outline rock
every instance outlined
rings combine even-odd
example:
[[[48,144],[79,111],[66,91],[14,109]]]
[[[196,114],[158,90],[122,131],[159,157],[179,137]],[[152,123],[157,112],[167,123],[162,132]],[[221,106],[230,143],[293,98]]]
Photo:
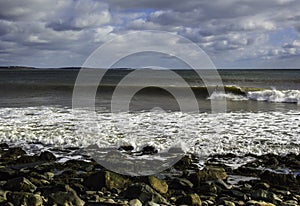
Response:
[[[248,198],[247,195],[242,192],[238,190],[232,190],[230,191],[232,196],[245,201],[249,199]]]
[[[284,201],[282,205],[285,206],[298,206],[298,204],[299,206],[298,201],[294,200],[286,200],[288,201]]]
[[[121,146],[117,149],[123,151],[130,152],[135,149],[134,148],[132,145],[125,145]]]
[[[285,206],[298,206],[298,204],[299,206],[298,201],[294,200],[287,200],[283,202],[282,205]]]
[[[71,205],[82,206],[86,203],[84,201],[79,198],[75,190],[74,190],[68,185],[65,186],[65,191],[58,191],[54,193],[53,193],[49,196],[49,200],[52,204],[67,205]]]
[[[275,206],[277,205],[268,202],[260,201],[251,200],[247,202],[247,205],[252,206]]]
[[[142,155],[150,155],[158,153],[158,150],[153,146],[148,145],[144,147],[143,147],[141,151],[142,153]]]
[[[198,186],[198,190],[200,193],[207,194],[214,194],[218,193],[218,189],[214,183],[210,182],[204,182],[204,184],[203,182],[199,188]]]
[[[174,166],[174,168],[179,169],[177,170],[182,170],[189,169],[193,161],[192,162],[192,158],[191,155],[186,155],[182,157]]]
[[[19,177],[12,179],[8,180],[6,184],[2,187],[6,190],[15,191],[17,191],[33,192],[35,191],[37,187],[33,184],[27,179],[23,177]]]
[[[287,185],[297,185],[297,181],[294,175],[293,174],[289,174],[275,173],[271,172],[267,170],[266,170],[258,177],[260,177],[262,181],[266,181],[271,184],[274,185],[280,185],[278,186]]]
[[[39,156],[40,160],[45,161],[56,161],[56,159],[55,154],[54,156],[51,152],[47,151],[43,151]]]
[[[1,151],[1,160],[4,161],[10,161],[15,160],[20,157],[26,154],[26,153],[22,148],[18,147],[13,147],[11,148],[10,148],[6,150]]]
[[[183,178],[175,178],[172,180],[171,181],[169,185],[170,188],[175,189],[188,190],[192,188],[193,187],[193,183],[187,179]]]
[[[280,204],[281,204],[282,201],[276,194],[265,190],[260,189],[255,191],[251,194],[251,195],[253,199],[257,200],[261,200],[265,201],[270,202],[277,205]]]
[[[89,175],[84,181],[84,185],[90,189],[95,190],[99,190],[104,187],[106,187],[110,190],[114,189],[123,189],[128,185],[129,181],[128,179],[118,174],[108,171],[102,171]]]
[[[150,176],[148,177],[149,185],[158,192],[162,194],[163,194],[167,193],[168,189],[168,184],[163,180],[161,180],[153,176]]]
[[[35,206],[39,206],[43,205],[43,200],[41,196],[37,194],[28,193],[24,192],[7,192],[6,196],[7,200],[15,205],[22,205]]]
[[[160,205],[151,201],[146,204],[149,206],[160,206]]]
[[[0,146],[1,149],[8,149],[9,147],[10,146],[6,143],[1,143]]]
[[[15,170],[5,167],[1,168],[0,169],[0,178],[1,182],[3,180],[7,180],[13,178],[17,175],[17,172]]]
[[[235,206],[235,203],[227,200],[224,200],[223,203],[224,206]]]
[[[202,181],[215,180],[219,179],[223,180],[227,179],[228,176],[224,168],[220,167],[212,166],[208,166],[201,170],[195,173],[190,174],[188,177],[189,180],[194,183],[195,187],[198,187]]]
[[[147,185],[143,183],[136,183],[131,185],[130,185],[125,192],[125,197],[129,199],[138,199],[144,204],[149,201],[152,201],[156,203],[161,203],[165,204],[168,202],[162,196],[148,185]]]
[[[268,190],[270,187],[271,186],[267,183],[264,182],[260,182],[256,184],[253,188],[254,189],[259,189]]]
[[[265,164],[269,166],[276,167],[279,165],[279,162],[276,157],[273,156],[269,158],[265,163]]]
[[[202,203],[200,197],[196,194],[189,194],[185,196],[183,196],[177,199],[176,204],[177,205],[183,205],[198,206],[202,206]]]
[[[224,189],[228,190],[232,189],[232,185],[230,185],[226,183],[222,180],[220,179],[218,179],[214,181],[216,185],[220,186],[223,190]]]
[[[139,199],[131,199],[133,200],[129,201],[129,205],[132,206],[142,206],[142,204]]]

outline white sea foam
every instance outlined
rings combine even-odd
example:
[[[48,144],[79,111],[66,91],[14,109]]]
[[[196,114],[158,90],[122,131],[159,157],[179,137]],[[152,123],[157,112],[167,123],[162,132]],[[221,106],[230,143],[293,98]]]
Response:
[[[84,115],[74,116],[71,109],[56,107],[33,107],[29,108],[0,108],[0,141],[4,141],[25,146],[30,142],[40,142],[60,146],[70,146],[83,147],[97,143],[100,147],[116,146],[125,143],[134,145],[138,149],[147,144],[153,145],[161,151],[175,145],[182,145],[186,151],[192,152],[205,156],[213,154],[232,153],[240,155],[248,153],[261,154],[269,153],[282,154],[291,152],[300,153],[300,115],[299,111],[280,112],[263,112],[259,113],[241,112],[216,114],[199,113],[201,114],[192,114],[177,112],[166,113],[157,111],[133,113],[102,113],[97,115],[97,124],[95,129],[93,122]]]
[[[262,101],[273,102],[291,103],[295,103],[300,104],[300,91],[298,90],[279,90],[273,89],[271,90],[255,91],[247,93],[247,97],[252,100]]]
[[[235,101],[243,101],[248,100],[248,98],[244,96],[231,93],[227,93],[215,91],[215,92],[212,93],[210,97],[209,97],[206,99],[213,100],[217,100],[225,98],[228,100]]]

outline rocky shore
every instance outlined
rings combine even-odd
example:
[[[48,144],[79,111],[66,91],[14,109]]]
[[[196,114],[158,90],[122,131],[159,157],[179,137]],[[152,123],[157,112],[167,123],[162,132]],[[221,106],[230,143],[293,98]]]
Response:
[[[46,151],[33,155],[28,155],[21,147],[10,147],[4,143],[0,145],[0,205],[26,205],[30,206],[49,205],[74,205],[78,206],[123,205],[129,205],[133,206],[146,205],[152,206],[159,205],[217,205],[232,206],[236,205],[259,206],[270,206],[274,205],[291,206],[300,205],[300,155],[290,154],[283,156],[279,156],[271,154],[261,156],[249,155],[238,157],[232,154],[213,156],[208,158],[203,169],[199,169],[197,157],[191,154],[186,155],[172,167],[162,173],[152,176],[135,177],[120,175],[107,170],[94,161],[76,160],[69,160],[65,162],[59,162],[53,153]],[[232,168],[223,162],[233,161],[237,158],[245,158],[252,159],[248,163]]]

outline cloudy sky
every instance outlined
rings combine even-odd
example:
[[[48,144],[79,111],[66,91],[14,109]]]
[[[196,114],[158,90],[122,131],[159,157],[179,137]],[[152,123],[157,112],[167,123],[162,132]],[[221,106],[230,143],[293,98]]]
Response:
[[[152,30],[166,31],[181,35],[198,44],[211,58],[218,68],[300,68],[300,0],[184,0],[101,0],[0,0],[0,65],[19,65],[41,67],[81,66],[88,56],[103,43],[118,36],[135,31]],[[134,46],[132,41],[128,46]]]

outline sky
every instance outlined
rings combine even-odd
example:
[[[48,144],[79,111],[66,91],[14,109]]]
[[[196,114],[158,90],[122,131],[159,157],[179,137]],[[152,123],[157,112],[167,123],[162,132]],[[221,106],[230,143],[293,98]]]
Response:
[[[180,35],[194,42],[207,53],[217,68],[300,68],[300,0],[184,0],[54,0],[0,0],[0,66],[17,65],[40,67],[60,67],[81,66],[92,52],[107,41],[122,35],[135,31],[154,30],[165,31]],[[131,58],[121,66],[136,66],[143,63],[147,57],[140,55],[144,58]],[[169,64],[163,61],[167,58],[156,55],[155,60],[157,64],[161,62],[165,67]],[[126,45],[132,47],[135,42],[131,42]],[[170,67],[177,67],[170,63]],[[126,50],[126,46],[122,49]]]

